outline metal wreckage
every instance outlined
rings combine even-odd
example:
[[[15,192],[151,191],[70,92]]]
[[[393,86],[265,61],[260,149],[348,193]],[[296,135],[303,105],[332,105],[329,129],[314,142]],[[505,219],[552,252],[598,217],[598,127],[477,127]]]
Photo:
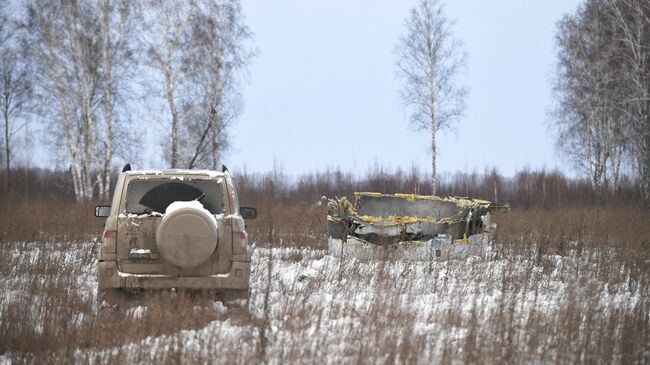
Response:
[[[491,245],[491,237],[496,228],[496,224],[490,222],[490,213],[496,211],[508,211],[510,206],[472,198],[427,196],[408,194],[387,194],[364,192],[356,192],[354,205],[346,197],[328,200],[327,232],[329,254],[338,257],[354,257],[361,260],[386,259],[424,260],[461,259],[471,256],[489,257],[496,254]]]

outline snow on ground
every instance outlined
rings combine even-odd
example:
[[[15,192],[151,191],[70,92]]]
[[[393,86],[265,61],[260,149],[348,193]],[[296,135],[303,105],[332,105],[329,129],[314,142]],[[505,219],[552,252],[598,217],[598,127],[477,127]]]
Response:
[[[9,339],[0,349],[2,362],[12,358],[32,360],[27,342],[43,343],[46,351],[57,354],[62,359],[94,363],[114,362],[129,363],[180,362],[245,363],[265,361],[272,364],[299,363],[507,362],[582,362],[627,363],[631,360],[648,361],[650,354],[647,343],[640,342],[648,338],[650,299],[647,276],[641,280],[622,264],[603,278],[603,252],[544,257],[542,261],[516,257],[487,260],[473,258],[463,261],[419,262],[338,260],[317,249],[258,246],[253,248],[253,268],[248,308],[227,307],[217,301],[208,307],[159,306],[144,302],[127,309],[117,317],[103,317],[95,304],[96,290],[94,244],[45,243],[8,244],[1,249],[0,308],[0,337]],[[158,329],[161,318],[170,321],[183,312],[183,322]],[[49,336],[70,336],[67,342],[48,341]],[[107,340],[98,334],[98,327],[110,333]],[[57,319],[50,313],[59,313],[63,319]],[[138,326],[145,327],[141,332],[134,332]]]

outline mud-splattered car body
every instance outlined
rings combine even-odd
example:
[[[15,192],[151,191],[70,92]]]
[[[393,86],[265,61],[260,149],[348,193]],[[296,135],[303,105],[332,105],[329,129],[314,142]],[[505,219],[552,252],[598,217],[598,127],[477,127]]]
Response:
[[[228,172],[192,170],[157,170],[153,171],[126,171],[121,173],[118,178],[111,206],[96,207],[95,216],[107,218],[98,257],[98,283],[100,290],[145,288],[182,288],[214,290],[228,296],[244,298],[248,296],[250,270],[250,259],[243,215],[253,219],[256,213],[253,208],[240,208],[237,194],[233,180]]]
[[[490,222],[490,211],[510,209],[507,205],[494,204],[485,200],[455,197],[442,198],[437,196],[427,196],[408,194],[388,194],[356,192],[354,205],[345,198],[330,199],[328,203],[327,230],[329,253],[339,257],[346,254],[362,259],[385,258],[428,259],[459,257],[470,255],[486,256],[490,250],[491,233],[496,229],[496,225]]]

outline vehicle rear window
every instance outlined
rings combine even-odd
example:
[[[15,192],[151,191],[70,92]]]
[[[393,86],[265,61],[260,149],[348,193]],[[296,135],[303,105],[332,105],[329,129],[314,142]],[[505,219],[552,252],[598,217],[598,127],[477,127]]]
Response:
[[[166,208],[172,203],[176,201],[186,201],[199,200],[207,210],[214,214],[219,214],[224,213],[225,209],[222,185],[219,181],[214,180],[190,179],[186,180],[133,180],[128,184],[125,208],[127,213],[144,214],[156,212],[161,213],[165,213]]]

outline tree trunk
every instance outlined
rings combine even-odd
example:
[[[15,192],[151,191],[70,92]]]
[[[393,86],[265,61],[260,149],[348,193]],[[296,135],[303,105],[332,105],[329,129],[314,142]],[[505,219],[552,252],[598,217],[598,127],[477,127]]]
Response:
[[[219,133],[219,127],[220,123],[218,120],[218,116],[215,116],[216,122],[212,129],[212,134],[210,142],[212,146],[211,148],[212,170],[218,170],[218,164],[220,148]]]
[[[643,149],[643,170],[641,176],[641,190],[643,194],[646,204],[650,205],[650,113],[646,113],[645,120],[646,130],[645,135],[643,139],[643,145],[641,146]]]
[[[112,99],[113,75],[112,71],[113,61],[110,55],[111,39],[110,35],[109,22],[111,8],[108,3],[104,3],[102,9],[102,25],[103,37],[102,57],[104,61],[103,100],[103,105],[106,127],[106,140],[104,144],[105,149],[104,151],[103,170],[100,179],[103,179],[103,189],[100,189],[99,194],[100,200],[104,201],[109,198],[110,186],[110,169],[112,158],[113,122],[113,108]]]
[[[190,169],[194,168],[196,163],[200,156],[200,155],[204,153],[204,150],[209,142],[210,141],[206,142],[206,138],[208,138],[210,132],[212,127],[212,115],[209,119],[208,124],[201,135],[196,147],[194,155],[191,160],[187,168]]]
[[[437,191],[437,180],[436,157],[436,140],[435,138],[436,134],[435,130],[435,126],[432,126],[431,134],[432,140],[431,139],[432,147],[432,195],[436,195]],[[433,116],[432,119],[432,124],[434,123],[433,120]]]
[[[172,83],[171,76],[167,74],[166,79],[166,95],[172,117],[171,145],[171,168],[177,168],[179,163],[178,158],[178,118],[174,100]]]
[[[3,110],[4,121],[4,125],[5,155],[5,162],[4,185],[5,207],[5,227],[9,226],[11,218],[11,198],[12,194],[9,193],[10,165],[10,153],[9,128],[9,124],[8,105],[5,101],[5,110]]]
[[[622,159],[623,151],[619,148],[615,148],[612,158],[611,167],[612,165],[612,177],[611,177],[613,192],[618,193],[620,186],[620,168]]]
[[[96,95],[92,86],[91,88],[92,81],[87,81],[88,85],[86,89],[86,112],[88,123],[87,131],[88,137],[88,150],[90,158],[88,162],[89,167],[88,194],[85,200],[92,200],[94,197],[94,189],[97,184],[99,196],[104,189],[104,183],[102,175],[102,165],[101,167],[102,155],[101,150],[97,145],[97,137],[98,129],[97,120],[93,115],[93,106]],[[94,172],[94,182],[93,180],[91,172]]]
[[[78,161],[77,153],[75,152],[79,145],[74,143],[72,127],[65,103],[65,95],[58,95],[61,105],[62,117],[64,128],[66,149],[68,154],[68,159],[70,163],[70,171],[72,179],[75,196],[76,201],[82,201],[82,194],[80,172],[81,170]]]
[[[436,110],[435,89],[434,91],[435,82],[434,78],[435,72],[434,63],[435,65],[435,53],[430,40],[428,39],[427,43],[428,57],[428,78],[429,106],[431,129],[431,139],[432,161],[432,195],[437,195],[437,179],[436,156]]]

